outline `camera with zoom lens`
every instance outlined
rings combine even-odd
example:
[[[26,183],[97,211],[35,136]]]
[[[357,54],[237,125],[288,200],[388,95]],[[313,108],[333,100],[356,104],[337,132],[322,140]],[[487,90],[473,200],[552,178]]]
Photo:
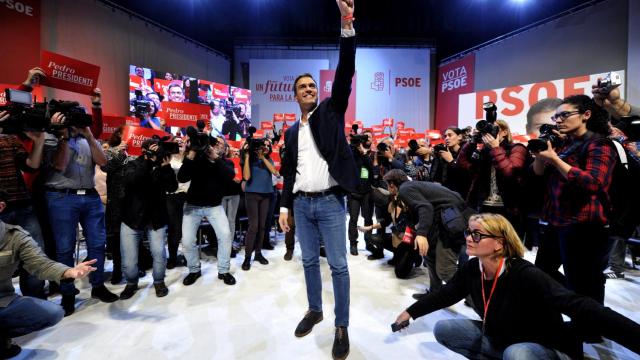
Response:
[[[45,131],[49,128],[50,122],[46,115],[47,103],[32,103],[31,93],[7,88],[5,91],[7,105],[0,107],[0,111],[6,111],[10,114],[7,119],[0,123],[0,127],[5,134],[19,134],[28,131],[33,131],[40,132]]]
[[[476,123],[476,130],[479,132],[472,136],[471,141],[473,143],[478,144],[482,143],[482,136],[485,134],[490,134],[496,139],[500,130],[499,126],[495,123],[497,119],[497,109],[496,105],[492,102],[487,102],[483,104],[483,109],[485,112],[485,119],[481,120]]]
[[[155,156],[157,163],[162,163],[163,159],[171,155],[179,153],[180,147],[178,143],[170,140],[172,138],[169,136],[160,137],[155,134],[152,139],[158,146],[157,151],[152,151],[148,149],[143,149],[143,154],[144,154],[150,157]]]
[[[266,138],[254,138],[254,135],[257,130],[254,126],[251,126],[247,129],[248,135],[246,140],[249,146],[248,152],[253,153],[257,153],[260,149],[264,147],[266,145],[264,145]]]
[[[48,104],[48,114],[52,115],[58,112],[62,113],[65,117],[64,122],[60,124],[51,124],[51,128],[55,130],[56,129],[72,127],[80,128],[89,127],[92,125],[92,116],[86,113],[85,108],[79,105],[79,103],[75,101],[66,101],[50,100]]]
[[[433,152],[437,154],[438,154],[442,151],[447,151],[447,148],[445,144],[439,143],[441,144],[436,144],[433,148]]]
[[[203,132],[199,132],[197,129],[192,126],[186,128],[186,132],[189,138],[190,149],[198,153],[204,153],[208,151],[210,147],[217,145],[217,139],[211,137],[207,134]]]
[[[527,147],[529,151],[534,152],[540,152],[548,149],[547,141],[551,142],[551,147],[554,148],[560,146],[562,142],[561,138],[552,131],[558,131],[558,125],[544,124],[539,128],[540,134],[538,138],[529,140]]]
[[[151,110],[151,101],[145,99],[143,95],[141,90],[135,90],[136,98],[131,101],[131,105],[134,109],[134,116],[141,119],[150,114]]]
[[[352,127],[352,134],[348,135],[350,136],[350,145],[357,147],[360,145],[364,145],[369,139],[368,135],[363,134],[359,134],[357,133],[358,129],[358,124],[353,124]]]

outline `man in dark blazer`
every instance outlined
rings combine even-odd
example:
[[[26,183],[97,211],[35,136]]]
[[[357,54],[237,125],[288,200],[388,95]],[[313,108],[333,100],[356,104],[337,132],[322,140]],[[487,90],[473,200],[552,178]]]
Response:
[[[350,283],[346,255],[346,216],[344,192],[354,192],[358,183],[357,169],[344,133],[345,115],[351,90],[351,83],[355,70],[355,31],[353,27],[354,0],[336,0],[341,13],[341,34],[339,60],[333,84],[331,97],[318,104],[317,84],[310,74],[299,75],[294,82],[294,93],[301,110],[301,119],[288,129],[285,135],[285,148],[281,172],[284,177],[284,187],[281,203],[279,222],[283,230],[288,231],[288,212],[293,209],[295,216],[295,225],[301,247],[309,309],[295,331],[297,338],[309,334],[314,325],[322,320],[322,289],[319,262],[319,253],[321,238],[324,243],[328,262],[332,272],[335,302],[336,330],[332,353],[334,359],[345,359],[349,352],[348,328]]]

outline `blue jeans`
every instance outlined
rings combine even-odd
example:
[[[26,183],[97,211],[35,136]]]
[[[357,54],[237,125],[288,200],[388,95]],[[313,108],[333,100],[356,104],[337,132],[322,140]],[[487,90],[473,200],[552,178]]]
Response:
[[[154,283],[161,283],[164,281],[166,268],[166,256],[165,243],[167,236],[167,226],[154,230],[150,227],[144,230],[136,230],[131,228],[124,223],[121,223],[121,232],[120,236],[121,240],[120,248],[121,252],[123,271],[128,284],[137,284],[139,279],[138,274],[138,256],[139,244],[144,234],[146,233],[150,246],[153,262],[153,269],[152,274]]]
[[[27,207],[17,208],[11,211],[0,214],[0,220],[8,224],[17,225],[21,227],[28,232],[43,252],[44,252],[44,242],[42,233],[38,219],[34,211],[32,206],[25,206]],[[30,274],[22,268],[20,270],[20,290],[24,296],[30,296],[45,299],[46,297],[44,293],[44,283],[45,282]]]
[[[104,281],[103,277],[104,267],[106,235],[104,213],[104,208],[98,195],[77,195],[46,191],[46,197],[50,223],[56,245],[57,261],[71,267],[74,266],[74,254],[76,243],[76,236],[79,222],[81,225],[86,239],[87,255],[88,260],[96,259],[98,261],[93,266],[98,269],[90,274],[90,282],[93,287],[103,286]],[[61,294],[66,295],[74,294],[75,288],[74,283],[62,283],[61,284]]]
[[[570,360],[570,357],[560,351],[552,349],[536,343],[519,343],[511,345],[505,348],[500,348],[493,345],[491,339],[482,333],[482,322],[473,320],[463,319],[453,319],[451,320],[442,320],[437,322],[434,328],[434,335],[437,341],[449,349],[468,358],[477,359],[531,360]]]
[[[231,235],[228,220],[222,206],[206,207],[195,206],[185,203],[182,228],[182,241],[184,253],[190,273],[200,272],[200,261],[196,244],[196,237],[202,218],[206,218],[213,228],[215,232],[218,242],[217,258],[218,262],[218,273],[223,274],[228,273],[230,268],[231,240]]]
[[[3,338],[12,338],[21,336],[43,329],[53,326],[59,322],[64,316],[64,311],[59,305],[43,300],[30,297],[25,297],[19,296],[12,301],[7,307],[0,307],[0,340]]]
[[[346,211],[344,198],[336,195],[329,195],[323,197],[313,198],[301,196],[296,196],[293,205],[295,217],[296,235],[299,239],[302,255],[309,310],[318,312],[322,310],[322,284],[319,263],[319,249],[322,241],[324,242],[327,258],[332,274],[335,305],[335,326],[349,326],[350,280],[346,255]]]

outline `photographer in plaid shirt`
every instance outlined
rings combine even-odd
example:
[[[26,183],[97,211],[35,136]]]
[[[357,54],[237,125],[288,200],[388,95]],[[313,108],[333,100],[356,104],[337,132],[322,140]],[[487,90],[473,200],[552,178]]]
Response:
[[[536,175],[545,177],[547,187],[541,220],[543,234],[535,263],[540,268],[575,292],[591,297],[600,303],[604,303],[604,291],[605,279],[603,273],[607,263],[609,189],[616,158],[616,151],[607,136],[609,132],[608,117],[606,111],[596,104],[594,100],[585,95],[573,95],[564,99],[552,117],[558,128],[557,135],[563,138],[560,145],[554,149],[549,141],[548,149],[534,154],[536,159],[532,165],[533,171]],[[558,271],[560,264],[564,269],[564,276]]]

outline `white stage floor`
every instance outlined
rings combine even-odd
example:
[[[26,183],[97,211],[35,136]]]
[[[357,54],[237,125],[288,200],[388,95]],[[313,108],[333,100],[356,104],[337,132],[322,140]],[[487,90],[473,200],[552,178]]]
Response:
[[[171,292],[164,298],[155,298],[150,272],[140,282],[141,290],[130,300],[106,304],[90,298],[90,289],[87,279],[78,284],[81,293],[77,298],[77,311],[52,328],[14,340],[24,349],[16,359],[154,359],[330,359],[334,332],[333,297],[330,272],[325,258],[321,260],[323,283],[324,318],[307,337],[295,338],[293,332],[307,307],[302,267],[298,244],[292,262],[283,261],[284,243],[280,233],[275,251],[262,251],[271,264],[264,266],[254,262],[250,271],[240,270],[243,254],[232,260],[232,272],[237,280],[236,286],[227,286],[217,278],[216,257],[207,257],[203,261],[203,276],[193,286],[185,287],[181,282],[187,271],[184,267],[167,271],[166,283]],[[422,267],[411,280],[395,279],[392,268],[386,264],[390,254],[383,260],[368,261],[362,240],[358,257],[348,255],[351,278],[350,359],[462,359],[434,341],[432,330],[437,320],[454,317],[477,317],[473,311],[461,303],[421,318],[401,333],[393,334],[389,326],[404,308],[413,303],[411,294],[424,291],[427,280],[426,268]],[[611,280],[607,282],[606,305],[639,322],[640,271],[628,271],[626,280]],[[608,340],[602,344],[585,346],[585,352],[593,359],[635,359],[637,355]],[[106,284],[118,295],[125,286]],[[535,255],[528,253],[527,257],[530,261]],[[60,297],[50,299],[57,303]]]

